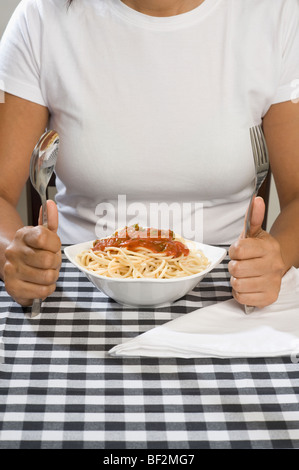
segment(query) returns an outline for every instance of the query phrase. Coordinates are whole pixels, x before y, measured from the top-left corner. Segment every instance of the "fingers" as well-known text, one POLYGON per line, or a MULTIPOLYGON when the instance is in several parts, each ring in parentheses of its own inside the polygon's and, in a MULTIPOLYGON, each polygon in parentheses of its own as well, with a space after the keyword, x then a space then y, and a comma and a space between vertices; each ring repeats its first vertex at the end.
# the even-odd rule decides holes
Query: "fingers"
POLYGON ((60 249, 56 252, 41 250, 34 249, 28 246, 24 248, 24 251, 20 255, 20 259, 23 263, 29 267, 43 269, 43 270, 54 269, 60 269, 61 259, 60 249))
POLYGON ((8 272, 8 269, 10 269, 9 273, 17 278, 21 281, 38 285, 43 285, 48 286, 56 283, 59 276, 59 272, 60 262, 55 269, 55 267, 51 267, 46 269, 42 269, 34 267, 29 266, 23 263, 20 263, 17 265, 7 260, 6 273, 8 272))
POLYGON ((5 284, 7 291, 20 305, 27 306, 32 305, 33 299, 38 298, 44 300, 56 290, 56 282, 58 278, 59 272, 53 271, 49 277, 49 272, 45 273, 38 272, 39 276, 35 273, 27 273, 27 278, 30 280, 25 280, 26 275, 26 271, 17 272, 14 264, 7 262, 4 267, 5 279, 5 284), (38 282, 35 283, 31 282, 34 280, 38 282))
POLYGON ((255 238, 238 239, 230 248, 229 253, 231 260, 228 265, 228 269, 231 276, 231 283, 233 296, 240 304, 256 306, 260 308, 264 307, 276 301, 280 290, 281 280, 285 271, 285 267, 281 256, 280 245, 271 235, 261 229, 255 238))
POLYGON ((230 280, 231 284, 233 297, 241 304, 254 306, 261 308, 271 304, 277 300, 280 288, 281 281, 280 277, 271 278, 267 276, 262 276, 247 278, 236 278, 232 275, 230 280), (269 289, 269 284, 271 281, 271 289, 269 289))
POLYGON ((230 261, 228 267, 230 274, 234 277, 238 279, 257 277, 259 277, 267 274, 267 268, 264 263, 263 258, 253 258, 249 259, 240 260, 234 259, 230 261))
POLYGON ((259 308, 263 308, 269 305, 270 305, 276 301, 278 297, 278 292, 274 293, 274 290, 270 296, 266 291, 264 292, 260 292, 248 293, 240 292, 236 291, 233 287, 232 292, 233 296, 237 302, 243 305, 247 305, 252 306, 259 308))
POLYGON ((231 261, 229 264, 230 269, 234 269, 236 274, 237 274, 236 270, 243 269, 247 276, 256 275, 256 273, 252 273, 253 266, 262 273, 265 272, 279 271, 285 268, 282 260, 280 246, 276 239, 266 232, 262 230, 256 238, 239 239, 229 247, 229 254, 231 261))
POLYGON ((262 233, 260 233, 260 238, 253 238, 239 239, 229 247, 229 255, 232 260, 248 260, 254 258, 261 258, 264 256, 266 247, 264 246, 262 233))
POLYGON ((61 264, 61 243, 59 238, 56 233, 42 226, 35 227, 24 227, 17 232, 14 240, 5 251, 4 280, 7 292, 20 304, 26 306, 31 305, 34 298, 44 299, 49 295, 55 291, 57 281, 61 264))
POLYGON ((21 229, 21 233, 17 233, 16 237, 22 237, 25 244, 29 247, 33 249, 40 250, 44 250, 56 253, 60 249, 61 243, 59 238, 56 233, 46 228, 41 225, 37 225, 39 226, 34 227, 29 230, 21 229))

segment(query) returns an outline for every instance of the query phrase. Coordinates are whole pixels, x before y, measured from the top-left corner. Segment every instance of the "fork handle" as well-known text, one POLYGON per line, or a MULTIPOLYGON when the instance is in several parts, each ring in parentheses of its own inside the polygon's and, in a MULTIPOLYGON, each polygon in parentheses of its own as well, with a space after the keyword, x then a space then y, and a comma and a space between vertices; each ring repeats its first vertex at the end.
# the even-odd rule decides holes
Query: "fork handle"
MULTIPOLYGON (((251 197, 248 208, 247 213, 245 224, 245 238, 247 238, 250 230, 250 224, 252 209, 253 202, 256 195, 256 192, 254 192, 251 197)), ((245 313, 246 315, 251 314, 254 310, 255 307, 251 306, 245 305, 245 313)))
POLYGON ((31 309, 31 314, 30 318, 34 318, 41 314, 41 299, 34 299, 33 302, 31 309))
POLYGON ((46 196, 45 196, 41 198, 42 200, 42 225, 46 227, 48 227, 48 217, 47 204, 47 200, 46 196))
MULTIPOLYGON (((41 311, 41 307, 42 301, 41 299, 34 299, 33 302, 31 309, 31 313, 30 317, 31 319, 36 317, 40 315, 41 311)), ((42 224, 46 227, 48 227, 48 220, 47 207, 47 203, 46 196, 42 196, 41 198, 42 202, 42 224)))
POLYGON ((250 230, 251 225, 250 223, 251 219, 252 209, 254 198, 255 198, 257 193, 255 192, 254 192, 251 197, 250 200, 248 207, 245 224, 245 238, 247 238, 250 230))
POLYGON ((245 305, 244 308, 245 306, 245 314, 247 315, 253 313, 253 312, 255 308, 254 306, 249 306, 245 305))

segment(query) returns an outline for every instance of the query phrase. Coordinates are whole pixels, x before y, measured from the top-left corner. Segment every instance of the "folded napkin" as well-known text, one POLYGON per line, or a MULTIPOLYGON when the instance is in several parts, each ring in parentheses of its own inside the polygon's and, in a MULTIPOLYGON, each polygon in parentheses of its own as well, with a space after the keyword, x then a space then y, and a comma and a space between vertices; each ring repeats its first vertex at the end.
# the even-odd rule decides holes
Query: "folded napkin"
POLYGON ((211 357, 227 358, 238 357, 269 357, 299 354, 299 270, 292 267, 283 277, 280 293, 276 302, 262 309, 256 309, 249 315, 244 314, 244 308, 233 299, 202 308, 180 317, 163 325, 146 332, 135 338, 113 348, 108 352, 113 356, 138 356, 190 358, 211 357))

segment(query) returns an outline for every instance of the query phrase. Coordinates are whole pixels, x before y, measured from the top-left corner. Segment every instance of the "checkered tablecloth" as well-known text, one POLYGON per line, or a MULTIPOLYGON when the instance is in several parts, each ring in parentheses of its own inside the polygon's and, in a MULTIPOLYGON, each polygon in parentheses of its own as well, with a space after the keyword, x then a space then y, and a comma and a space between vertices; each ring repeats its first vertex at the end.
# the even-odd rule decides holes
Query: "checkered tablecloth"
POLYGON ((154 449, 299 448, 299 365, 287 357, 266 359, 204 359, 112 358, 106 352, 113 346, 145 331, 193 310, 231 297, 226 260, 200 283, 190 294, 168 307, 137 310, 119 305, 94 288, 86 278, 64 259, 56 292, 44 302, 42 317, 37 320, 29 320, 24 314, 24 310, 10 299, 0 282, 0 333, 3 339, 0 349, 0 448, 36 448, 154 449))

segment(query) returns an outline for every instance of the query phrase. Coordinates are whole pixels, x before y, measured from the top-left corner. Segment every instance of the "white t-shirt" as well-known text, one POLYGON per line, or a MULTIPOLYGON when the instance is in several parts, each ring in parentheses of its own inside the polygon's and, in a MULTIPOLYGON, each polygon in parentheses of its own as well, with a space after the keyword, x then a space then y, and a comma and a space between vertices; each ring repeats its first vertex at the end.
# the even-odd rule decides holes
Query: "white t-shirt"
POLYGON ((299 76, 298 0, 206 0, 192 11, 173 17, 151 17, 135 11, 118 0, 75 0, 69 9, 64 0, 23 0, 18 7, 2 39, 0 49, 0 78, 2 86, 7 92, 48 107, 51 114, 49 126, 59 132, 61 140, 57 168, 57 202, 60 216, 59 233, 64 243, 74 243, 110 234, 119 226, 139 221, 143 225, 169 227, 185 236, 213 244, 230 243, 239 236, 254 181, 254 167, 248 128, 259 123, 272 104, 290 100, 299 76))

